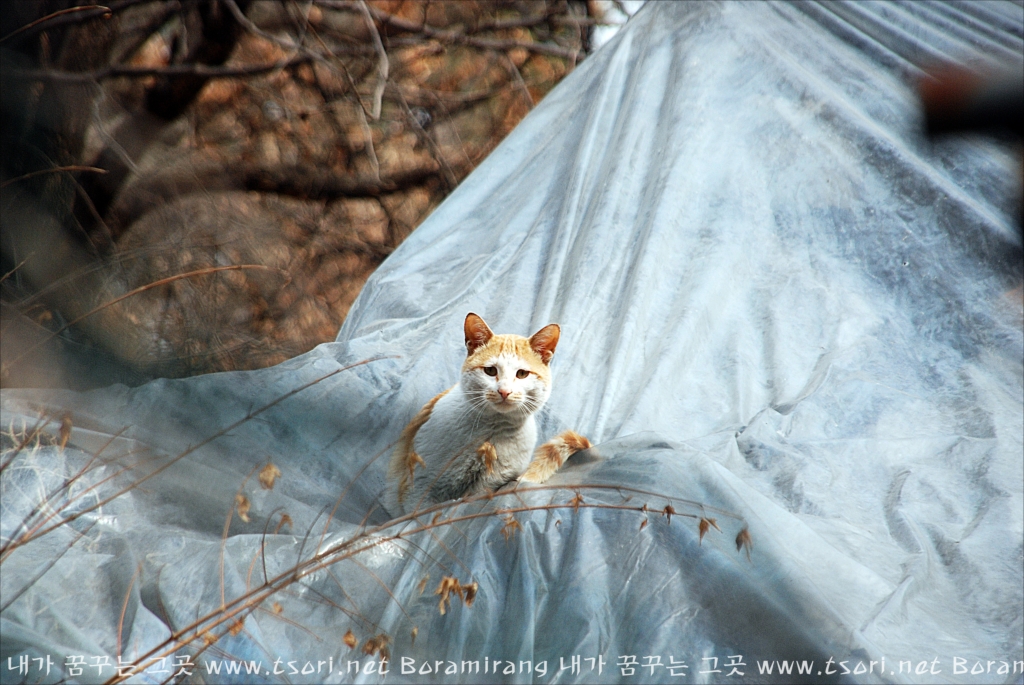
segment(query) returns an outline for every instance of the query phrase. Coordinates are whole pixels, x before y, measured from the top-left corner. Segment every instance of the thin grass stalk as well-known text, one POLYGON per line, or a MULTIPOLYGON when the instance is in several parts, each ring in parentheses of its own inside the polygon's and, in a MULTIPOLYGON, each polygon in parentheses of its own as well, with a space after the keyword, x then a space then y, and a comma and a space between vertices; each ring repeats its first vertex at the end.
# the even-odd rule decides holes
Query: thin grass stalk
POLYGON ((381 356, 360 361, 335 370, 306 383, 263 406, 246 414, 243 418, 216 432, 195 445, 183 451, 150 473, 128 486, 118 491, 97 503, 66 518, 60 523, 51 526, 40 531, 33 538, 17 542, 16 546, 20 546, 34 539, 53 531, 66 523, 70 522, 103 506, 125 494, 144 482, 158 475, 189 455, 300 392, 340 373, 372 362, 395 357, 389 356, 381 356))

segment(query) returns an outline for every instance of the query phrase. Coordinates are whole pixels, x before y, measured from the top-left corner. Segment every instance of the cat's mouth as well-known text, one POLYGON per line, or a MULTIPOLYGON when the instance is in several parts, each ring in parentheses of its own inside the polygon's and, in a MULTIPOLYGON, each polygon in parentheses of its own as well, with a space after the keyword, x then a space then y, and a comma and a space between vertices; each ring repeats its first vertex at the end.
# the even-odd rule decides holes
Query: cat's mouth
POLYGON ((514 398, 510 396, 502 398, 500 395, 495 395, 491 397, 491 403, 494 409, 500 412, 504 412, 511 411, 517 408, 521 402, 518 398, 514 398))

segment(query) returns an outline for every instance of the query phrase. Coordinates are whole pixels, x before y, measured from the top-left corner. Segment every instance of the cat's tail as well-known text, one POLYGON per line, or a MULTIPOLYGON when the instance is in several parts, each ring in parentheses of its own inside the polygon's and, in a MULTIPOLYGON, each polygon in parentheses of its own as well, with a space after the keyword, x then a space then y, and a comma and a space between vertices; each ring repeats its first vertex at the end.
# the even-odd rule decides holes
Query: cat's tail
POLYGON ((520 478, 521 482, 542 483, 549 479, 562 465, 568 457, 577 452, 591 448, 591 443, 587 438, 573 431, 569 430, 564 432, 541 445, 536 449, 532 461, 520 478))

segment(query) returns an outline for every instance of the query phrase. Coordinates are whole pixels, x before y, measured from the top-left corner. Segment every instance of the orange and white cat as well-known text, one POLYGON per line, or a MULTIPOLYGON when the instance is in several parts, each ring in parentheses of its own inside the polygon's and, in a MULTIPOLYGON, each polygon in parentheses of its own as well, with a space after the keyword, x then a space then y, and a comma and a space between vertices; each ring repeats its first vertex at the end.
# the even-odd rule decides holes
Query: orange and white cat
POLYGON ((465 318, 464 329, 467 352, 459 383, 430 400, 404 429, 390 460, 384 504, 392 515, 397 516, 427 507, 431 504, 494 490, 514 480, 536 483, 545 482, 572 453, 591 447, 588 439, 568 430, 534 451, 537 435, 534 413, 542 407, 551 393, 551 373, 549 364, 559 339, 560 329, 556 323, 545 326, 528 339, 518 335, 494 335, 482 318, 472 312, 465 318))

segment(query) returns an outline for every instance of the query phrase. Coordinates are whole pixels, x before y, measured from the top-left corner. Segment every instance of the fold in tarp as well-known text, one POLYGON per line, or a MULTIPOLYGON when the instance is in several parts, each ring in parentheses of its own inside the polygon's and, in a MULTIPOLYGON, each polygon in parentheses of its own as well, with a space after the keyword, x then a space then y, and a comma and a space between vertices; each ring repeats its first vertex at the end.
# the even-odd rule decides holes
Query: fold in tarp
POLYGON ((1013 226, 1020 160, 984 138, 927 144, 910 80, 941 59, 1021 70, 1024 9, 1014 3, 701 3, 649 3, 608 43, 556 88, 369 280, 335 341, 277 367, 86 392, 3 391, 4 430, 49 412, 52 438, 16 451, 9 436, 2 479, 4 541, 23 539, 42 509, 53 515, 2 562, 2 681, 104 681, 118 662, 164 655, 134 680, 159 683, 185 662, 205 682, 1019 682, 1024 665, 1024 352, 1021 245, 1013 226), (446 506, 392 526, 379 504, 389 447, 423 402, 456 382, 463 352, 461 322, 469 310, 482 314, 496 332, 527 334, 552 321, 562 325, 551 397, 540 418, 542 439, 568 427, 588 436, 597 448, 572 458, 546 488, 446 506), (281 471, 271 490, 257 476, 269 461, 281 471), (447 576, 476 589, 435 594, 447 576), (66 448, 57 444, 64 411, 74 423, 66 448), (81 655, 86 665, 74 677, 64 664, 81 655), (36 669, 48 655, 56 664, 48 677, 36 669))

